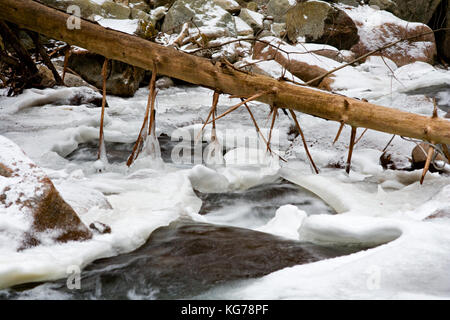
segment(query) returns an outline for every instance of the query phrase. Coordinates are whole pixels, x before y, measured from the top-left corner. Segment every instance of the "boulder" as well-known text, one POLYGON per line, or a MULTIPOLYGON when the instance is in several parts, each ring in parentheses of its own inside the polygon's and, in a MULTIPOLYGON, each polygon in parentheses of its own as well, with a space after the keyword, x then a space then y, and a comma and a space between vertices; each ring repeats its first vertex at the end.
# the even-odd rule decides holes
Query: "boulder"
POLYGON ((398 11, 398 9, 397 5, 394 1, 390 0, 370 0, 368 3, 369 5, 378 7, 379 9, 388 11, 397 15, 398 11))
POLYGON ((107 0, 101 4, 101 7, 104 11, 102 16, 108 18, 123 19, 127 19, 131 17, 131 8, 128 6, 124 4, 107 0))
POLYGON ((380 161, 381 166, 385 169, 394 170, 403 170, 407 171, 411 169, 411 162, 409 158, 400 153, 391 151, 386 151, 381 154, 379 161, 380 159, 380 161))
POLYGON ((444 26, 447 30, 436 33, 436 38, 438 50, 439 54, 446 59, 450 64, 450 0, 445 3, 443 1, 441 8, 437 8, 435 23, 436 27, 431 26, 436 29, 444 26), (441 17, 440 12, 446 12, 446 17, 444 18, 441 17))
POLYGON ((233 0, 213 0, 215 3, 227 11, 232 14, 237 14, 239 13, 241 9, 240 4, 233 0))
POLYGON ((107 0, 102 3, 96 1, 86 0, 67 0, 63 1, 57 0, 42 0, 41 2, 49 6, 57 8, 66 11, 68 7, 74 5, 80 7, 80 13, 83 18, 94 20, 94 16, 100 16, 105 18, 126 19, 130 18, 131 14, 131 7, 119 2, 115 2, 111 0, 107 0))
POLYGON ((286 15, 289 10, 296 5, 296 1, 290 0, 270 0, 267 4, 267 15, 268 15, 273 17, 275 22, 281 23, 285 23, 286 21, 286 15))
POLYGON ((46 5, 60 9, 66 11, 69 6, 75 5, 79 7, 81 16, 86 19, 92 19, 96 14, 101 16, 105 13, 101 6, 97 3, 93 1, 87 0, 68 0, 64 1, 56 0, 42 0, 41 2, 46 5))
POLYGON ((245 9, 241 9, 241 11, 239 15, 239 19, 240 18, 251 27, 254 31, 256 33, 262 30, 263 29, 263 25, 264 17, 263 15, 251 10, 244 8, 245 9))
POLYGON ((298 37, 305 37, 306 42, 311 42, 328 44, 340 49, 348 50, 359 41, 358 30, 351 18, 342 10, 322 1, 308 1, 299 3, 288 11, 286 18, 286 22, 287 32, 289 40, 295 43, 298 37))
POLYGON ((40 75, 41 80, 39 85, 42 87, 46 88, 53 87, 56 83, 56 82, 52 73, 50 69, 44 65, 39 65, 37 66, 39 77, 40 75))
MULTIPOLYGON (((377 10, 368 6, 362 6, 355 8, 348 7, 343 9, 354 22, 358 29, 359 41, 350 50, 354 52, 356 56, 360 56, 385 45, 401 39, 418 35, 432 31, 429 27, 421 23, 412 23, 398 18, 386 11, 381 10, 377 10)), ((401 42, 374 55, 382 55, 394 61, 399 67, 416 61, 420 61, 433 64, 437 52, 434 35, 432 33, 409 40, 401 42)))
POLYGON ((239 36, 249 36, 253 35, 254 32, 252 28, 243 20, 237 16, 236 16, 234 17, 233 17, 235 22, 237 34, 239 36))
POLYGON ((436 9, 442 0, 410 0, 406 1, 402 0, 393 0, 390 2, 394 2, 396 6, 392 11, 387 8, 385 9, 390 11, 400 18, 408 21, 415 22, 428 23, 436 9))
MULTIPOLYGON (((194 23, 201 31, 205 35, 209 38, 217 38, 223 36, 236 36, 236 30, 232 15, 215 2, 208 0, 176 0, 166 14, 162 27, 162 31, 166 33, 179 33, 184 23, 193 20, 194 23)), ((194 32, 198 29, 194 26, 192 26, 194 32)))
MULTIPOLYGON (((108 71, 108 76, 106 84, 107 93, 120 96, 127 97, 133 96, 139 87, 140 82, 143 80, 145 74, 144 70, 124 63, 119 61, 112 60, 109 64, 108 71)), ((104 57, 96 54, 85 51, 77 51, 72 53, 68 61, 68 66, 78 74, 86 81, 97 88, 102 89, 102 85, 103 81, 101 73, 104 57)))
MULTIPOLYGON (((420 169, 424 167, 426 161, 427 155, 429 149, 429 145, 423 142, 413 148, 412 153, 412 167, 415 169, 420 169)), ((440 161, 444 161, 442 162, 448 163, 447 159, 444 157, 439 153, 436 156, 435 160, 440 161)), ((438 171, 438 168, 435 168, 432 161, 429 168, 430 172, 434 172, 438 171)))
POLYGON ((45 244, 57 242, 78 241, 90 239, 93 235, 82 222, 73 209, 66 203, 42 169, 36 166, 24 153, 19 147, 7 138, 0 136, 0 210, 1 222, 0 227, 6 236, 10 238, 11 245, 16 245, 16 249, 24 249, 41 244, 45 244))
POLYGON ((155 8, 160 6, 164 6, 169 7, 173 5, 173 3, 177 0, 150 0, 149 2, 152 7, 155 8))

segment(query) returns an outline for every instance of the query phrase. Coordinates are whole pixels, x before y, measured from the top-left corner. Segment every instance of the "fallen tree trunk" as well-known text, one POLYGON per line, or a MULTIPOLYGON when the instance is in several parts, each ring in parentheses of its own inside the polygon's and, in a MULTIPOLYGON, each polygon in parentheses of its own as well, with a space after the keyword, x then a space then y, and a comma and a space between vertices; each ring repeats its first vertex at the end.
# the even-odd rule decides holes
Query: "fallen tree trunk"
POLYGON ((353 127, 362 127, 393 134, 440 143, 450 144, 450 122, 446 120, 418 115, 372 104, 367 102, 292 84, 264 76, 249 74, 235 69, 226 64, 187 54, 170 47, 165 47, 131 35, 105 28, 97 24, 82 19, 80 24, 81 28, 72 30, 67 28, 68 14, 46 6, 33 0, 0 0, 0 19, 12 22, 22 27, 68 43, 82 47, 88 50, 102 55, 109 59, 114 59, 149 70, 156 64, 158 73, 210 88, 216 91, 242 97, 249 97, 259 93, 264 93, 256 100, 281 108, 287 108, 327 119, 346 123, 353 127))

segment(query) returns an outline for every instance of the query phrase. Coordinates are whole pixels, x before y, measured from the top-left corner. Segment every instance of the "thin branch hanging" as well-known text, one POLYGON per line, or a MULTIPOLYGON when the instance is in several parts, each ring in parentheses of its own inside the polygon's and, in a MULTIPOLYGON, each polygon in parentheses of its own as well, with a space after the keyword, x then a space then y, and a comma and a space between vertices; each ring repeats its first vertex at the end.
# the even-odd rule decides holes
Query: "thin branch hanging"
POLYGON ((106 147, 105 147, 103 127, 104 127, 104 118, 106 102, 106 86, 107 78, 108 60, 109 59, 105 58, 102 68, 102 75, 103 83, 102 102, 101 117, 100 122, 99 143, 99 147, 97 159, 106 160, 106 147))
POLYGON ((351 165, 351 160, 354 146, 355 142, 356 130, 357 128, 352 126, 351 133, 349 148, 348 155, 346 166, 346 173, 349 174, 351 165))
POLYGON ((314 162, 310 153, 302 130, 296 116, 294 111, 290 109, 289 110, 294 121, 300 134, 304 147, 306 153, 309 159, 311 165, 314 169, 315 173, 318 174, 319 172, 319 171, 314 162))
POLYGON ((148 123, 149 119, 150 110, 156 96, 154 93, 155 89, 156 77, 156 66, 154 66, 150 83, 149 84, 149 92, 147 104, 143 122, 135 144, 134 144, 132 152, 127 161, 127 166, 130 167, 132 163, 136 160, 139 154, 142 149, 144 141, 149 133, 150 132, 148 123))

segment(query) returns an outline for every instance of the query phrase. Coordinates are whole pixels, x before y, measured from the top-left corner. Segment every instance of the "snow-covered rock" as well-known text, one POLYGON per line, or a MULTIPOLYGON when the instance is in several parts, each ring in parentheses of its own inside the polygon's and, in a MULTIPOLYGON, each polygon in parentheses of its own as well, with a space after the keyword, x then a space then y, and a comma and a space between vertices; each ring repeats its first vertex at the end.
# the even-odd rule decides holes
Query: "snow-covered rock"
MULTIPOLYGON (((265 42, 257 42, 254 47, 253 59, 275 60, 294 75, 304 81, 308 81, 327 72, 326 71, 340 65, 336 61, 311 53, 303 46, 291 46, 277 38, 273 37, 266 37, 261 39, 265 42)), ((321 87, 328 89, 333 81, 329 76, 322 81, 321 87)))
POLYGON ((191 29, 195 32, 198 32, 196 26, 198 27, 203 34, 209 38, 217 38, 223 36, 232 36, 236 35, 236 28, 231 14, 215 2, 207 0, 176 0, 167 13, 162 26, 162 31, 168 33, 176 33, 180 32, 183 24, 193 19, 194 24, 191 29))
POLYGON ((350 49, 358 56, 380 48, 395 41, 410 37, 419 36, 407 41, 402 41, 395 45, 381 51, 378 55, 382 55, 389 58, 395 62, 399 67, 417 61, 422 61, 432 64, 436 55, 436 46, 434 36, 430 29, 427 25, 420 23, 414 23, 403 20, 386 11, 377 10, 369 6, 360 6, 356 8, 352 7, 338 6, 347 13, 357 26, 359 38, 359 42, 350 49), (425 35, 420 35, 429 32, 425 35))
POLYGON ((234 17, 233 17, 235 22, 237 34, 239 36, 246 36, 253 35, 253 29, 243 20, 240 17, 236 16, 234 17))
POLYGON ((243 8, 240 13, 239 17, 244 21, 256 32, 257 32, 263 29, 263 21, 264 17, 263 15, 251 10, 243 8))
POLYGON ((65 242, 73 240, 86 240, 91 238, 92 234, 81 221, 75 212, 63 199, 43 170, 35 165, 23 152, 19 147, 7 138, 0 136, 0 237, 0 243, 15 246, 17 250, 41 244, 48 244, 56 242, 65 242))
POLYGON ((241 8, 239 4, 236 1, 232 0, 213 0, 216 4, 220 6, 224 9, 232 14, 239 13, 239 12, 241 8))

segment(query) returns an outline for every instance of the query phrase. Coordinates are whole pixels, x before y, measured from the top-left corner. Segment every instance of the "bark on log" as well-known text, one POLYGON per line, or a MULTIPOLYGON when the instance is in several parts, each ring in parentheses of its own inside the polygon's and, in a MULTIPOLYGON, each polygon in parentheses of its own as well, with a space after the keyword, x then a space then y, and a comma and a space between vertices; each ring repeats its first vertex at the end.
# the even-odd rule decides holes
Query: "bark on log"
POLYGON ((220 92, 242 97, 249 97, 258 93, 267 92, 256 100, 281 108, 288 108, 330 120, 342 121, 353 127, 361 127, 418 139, 450 144, 450 122, 443 119, 423 116, 376 105, 363 101, 291 84, 264 76, 248 74, 234 69, 226 64, 187 54, 168 47, 164 47, 141 38, 102 27, 86 20, 81 20, 81 29, 68 30, 66 26, 69 15, 32 0, 0 0, 0 18, 17 24, 21 27, 40 33, 52 38, 64 41, 102 55, 109 59, 114 59, 152 71, 155 62, 159 73, 195 84, 207 87, 220 92))

